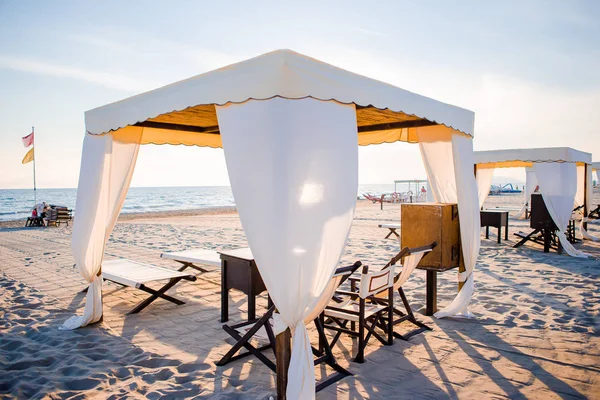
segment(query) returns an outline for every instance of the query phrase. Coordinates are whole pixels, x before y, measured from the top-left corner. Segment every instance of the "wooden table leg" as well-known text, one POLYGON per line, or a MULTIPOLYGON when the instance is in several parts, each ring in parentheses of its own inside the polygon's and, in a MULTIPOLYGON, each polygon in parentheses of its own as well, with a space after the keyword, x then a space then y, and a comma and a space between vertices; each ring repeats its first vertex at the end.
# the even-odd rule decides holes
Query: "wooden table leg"
POLYGON ((221 322, 228 322, 228 295, 229 289, 227 285, 227 262, 224 260, 222 260, 221 279, 221 322))
POLYGON ((426 307, 425 316, 432 316, 437 310, 437 271, 426 270, 426 307))
POLYGON ((486 226, 486 239, 489 239, 489 226, 486 226))
POLYGON ((508 234, 509 236, 508 230, 509 226, 508 228, 508 221, 505 226, 505 240, 508 240, 508 234))
POLYGON ((500 244, 501 242, 501 224, 498 228, 498 234, 497 243, 500 244))
POLYGON ((288 329, 276 336, 276 347, 275 351, 276 361, 276 374, 277 396, 277 400, 287 400, 286 394, 288 379, 288 372, 291 356, 291 333, 288 327, 288 329))
POLYGON ((544 252, 547 253, 550 251, 551 235, 551 233, 547 230, 546 229, 543 231, 544 247, 544 252))
POLYGON ((255 294, 251 292, 248 296, 248 321, 252 321, 252 320, 256 319, 256 296, 255 294))

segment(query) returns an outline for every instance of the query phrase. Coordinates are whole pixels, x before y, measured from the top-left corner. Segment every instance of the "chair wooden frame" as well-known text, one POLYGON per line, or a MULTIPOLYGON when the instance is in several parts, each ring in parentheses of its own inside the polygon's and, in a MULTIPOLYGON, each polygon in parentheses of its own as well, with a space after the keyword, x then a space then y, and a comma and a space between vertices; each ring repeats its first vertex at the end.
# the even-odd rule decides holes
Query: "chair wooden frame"
MULTIPOLYGON (((275 354, 276 340, 276 336, 271 323, 273 315, 277 309, 271 304, 266 313, 258 319, 233 325, 224 324, 222 329, 237 341, 228 352, 217 362, 216 366, 224 366, 231 362, 253 355, 274 372, 276 372, 276 364, 270 359, 263 354, 263 350, 272 349, 275 354), (251 344, 250 340, 258 333, 261 328, 264 328, 267 334, 268 344, 257 347, 251 344), (245 334, 241 335, 238 329, 250 327, 245 334), (243 348, 247 351, 237 354, 243 348)), ((319 336, 319 348, 312 347, 313 354, 315 355, 314 366, 324 363, 332 368, 336 372, 316 385, 316 392, 352 374, 337 363, 327 342, 324 329, 322 322, 322 314, 313 321, 319 336)), ((341 276, 338 286, 340 285, 362 265, 357 261, 354 265, 338 268, 334 276, 341 276)))
POLYGON ((337 291, 336 295, 346 296, 348 302, 358 303, 358 311, 344 308, 337 297, 333 300, 336 304, 327 306, 321 317, 322 324, 327 329, 336 332, 328 346, 332 347, 335 345, 343 333, 358 338, 358 350, 353 362, 364 363, 364 350, 372 336, 384 345, 389 345, 393 344, 392 328, 393 320, 393 271, 385 270, 369 273, 369 267, 365 265, 362 271, 361 278, 363 287, 358 291, 354 290, 348 291, 337 291), (371 288, 373 281, 384 278, 388 279, 388 283, 375 288, 371 288), (380 298, 376 302, 374 295, 386 292, 387 298, 380 298), (383 336, 377 332, 377 328, 383 329, 383 336), (376 307, 368 311, 367 307, 376 307), (368 289, 364 289, 368 283, 368 289), (358 329, 355 328, 358 321, 358 329), (350 322, 350 328, 347 327, 350 322))
POLYGON ((593 219, 600 219, 600 205, 597 206, 597 207, 588 213, 588 218, 593 219))
MULTIPOLYGON (((393 313, 401 317, 392 321, 392 332, 393 336, 406 341, 410 339, 411 337, 428 330, 432 330, 432 328, 417 320, 401 285, 397 289, 403 304, 405 311, 402 311, 395 307, 393 307, 393 313), (393 331, 393 327, 406 321, 409 322, 418 327, 417 328, 403 335, 393 331)), ((395 264, 402 260, 406 257, 417 253, 426 252, 425 256, 428 252, 432 250, 437 246, 437 242, 433 242, 429 245, 416 248, 404 248, 385 265, 384 269, 389 268, 393 268, 395 264)), ((395 282, 399 281, 400 276, 399 272, 395 278, 395 282)))

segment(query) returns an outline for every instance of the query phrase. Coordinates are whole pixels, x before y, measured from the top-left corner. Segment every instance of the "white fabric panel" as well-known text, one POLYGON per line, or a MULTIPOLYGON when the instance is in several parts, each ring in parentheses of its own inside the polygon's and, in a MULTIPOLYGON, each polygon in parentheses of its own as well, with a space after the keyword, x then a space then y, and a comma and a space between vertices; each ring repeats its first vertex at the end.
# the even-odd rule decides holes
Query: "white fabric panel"
POLYGON ((453 315, 471 317, 468 307, 474 288, 474 283, 473 273, 479 252, 480 242, 480 214, 478 192, 473 170, 474 161, 472 140, 467 136, 454 132, 450 128, 438 127, 418 128, 419 144, 426 171, 432 187, 436 201, 444 203, 458 203, 462 250, 466 271, 459 276, 460 281, 466 281, 463 287, 452 303, 442 310, 438 311, 434 316, 441 318, 453 315))
POLYGON ((600 242, 600 238, 593 236, 584 228, 583 224, 584 222, 588 222, 588 218, 587 217, 583 217, 580 221, 579 227, 580 229, 581 234, 584 239, 589 240, 596 242, 600 242))
POLYGON ((477 167, 476 172, 476 179, 478 191, 479 207, 482 208, 489 194, 492 183, 492 180, 494 172, 494 168, 483 168, 477 167))
POLYGON ((475 152, 475 160, 476 164, 497 163, 496 168, 501 167, 503 162, 517 161, 530 162, 570 162, 591 163, 591 154, 570 148, 566 147, 557 147, 553 148, 512 149, 484 151, 479 151, 475 152))
POLYGON ((586 194, 585 191, 585 181, 586 177, 585 170, 586 169, 585 165, 577 165, 576 168, 577 169, 576 176, 576 185, 577 185, 575 198, 574 199, 574 207, 578 207, 583 205, 586 194))
POLYGON ((521 208, 514 216, 514 218, 522 220, 526 219, 526 210, 529 204, 531 195, 535 189, 537 185, 537 178, 535 178, 535 173, 532 167, 525 167, 526 173, 524 191, 524 195, 523 204, 521 208))
POLYGON ((441 123, 473 136, 474 112, 425 97, 361 75, 356 74, 289 50, 278 50, 178 82, 85 112, 86 128, 90 133, 99 134, 137 123, 174 110, 182 110, 191 106, 206 104, 224 105, 230 102, 239 103, 251 99, 265 100, 278 96, 291 99, 313 98, 323 100, 336 100, 344 104, 372 105, 380 109, 390 109, 441 123))
POLYGON ((585 195, 588 209, 588 212, 591 211, 592 207, 593 185, 592 172, 592 168, 588 164, 586 179, 587 177, 587 191, 585 195))
POLYGON ((86 305, 82 316, 76 316, 66 320, 61 329, 74 329, 100 320, 102 313, 102 277, 97 275, 101 267, 105 245, 112 231, 127 194, 139 149, 139 144, 124 144, 113 141, 110 134, 99 136, 87 134, 84 139, 79 181, 75 208, 77 213, 74 222, 72 238, 72 253, 80 273, 90 285, 86 298, 86 305))
POLYGON ((233 194, 247 239, 267 289, 283 320, 292 331, 293 341, 287 395, 291 399, 312 399, 315 395, 314 365, 312 352, 305 324, 328 303, 321 300, 341 256, 353 218, 358 186, 358 137, 354 105, 343 105, 332 101, 324 102, 312 99, 294 100, 276 98, 266 101, 255 101, 216 107, 227 166, 233 194))
POLYGON ((403 258, 403 263, 399 278, 395 281, 393 286, 395 291, 396 291, 406 282, 421 260, 425 254, 429 253, 429 249, 428 251, 419 252, 411 254, 403 258))
MULTIPOLYGON (((588 214, 592 207, 592 197, 593 187, 592 174, 593 166, 588 165, 587 172, 587 192, 585 193, 588 210, 588 214)), ((591 235, 583 226, 584 222, 588 222, 586 215, 581 220, 579 226, 581 234, 584 239, 593 241, 597 242, 600 241, 600 238, 591 235)), ((579 189, 579 181, 578 183, 578 191, 579 189)))
POLYGON ((567 253, 572 256, 587 258, 586 254, 574 248, 566 238, 565 232, 572 214, 574 200, 577 189, 577 171, 576 164, 572 163, 534 163, 533 165, 540 187, 540 192, 550 215, 559 229, 557 235, 561 244, 567 253))
POLYGON ((521 209, 514 217, 521 220, 526 219, 526 209, 531 199, 531 194, 534 193, 536 186, 537 188, 538 182, 533 167, 525 167, 526 173, 526 179, 525 188, 524 201, 523 205, 521 209))
POLYGON ((379 271, 363 273, 361 275, 359 290, 359 297, 365 299, 369 296, 379 293, 388 288, 393 287, 394 283, 394 272, 392 268, 389 268, 379 271))

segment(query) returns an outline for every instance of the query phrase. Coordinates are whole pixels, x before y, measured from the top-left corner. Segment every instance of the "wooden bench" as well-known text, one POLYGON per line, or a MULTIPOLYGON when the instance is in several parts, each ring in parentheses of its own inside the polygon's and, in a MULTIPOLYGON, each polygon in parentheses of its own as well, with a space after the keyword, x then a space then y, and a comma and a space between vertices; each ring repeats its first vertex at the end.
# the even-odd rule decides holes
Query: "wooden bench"
POLYGON ((161 298, 179 305, 186 304, 183 302, 164 293, 183 279, 190 281, 196 281, 195 275, 142 263, 126 259, 119 259, 114 260, 104 261, 102 265, 102 273, 103 279, 119 284, 123 286, 135 288, 151 294, 151 296, 137 305, 129 314, 134 314, 139 312, 160 297, 161 298), (169 280, 164 286, 157 290, 148 287, 146 284, 151 282, 169 280))
POLYGON ((379 224, 378 227, 381 228, 385 228, 389 229, 390 232, 385 237, 385 239, 389 238, 392 234, 396 236, 396 238, 400 238, 400 236, 396 231, 396 230, 401 228, 400 224, 379 224))
POLYGON ((61 225, 59 224, 64 223, 68 226, 70 221, 72 220, 72 210, 67 208, 68 207, 58 207, 58 206, 54 208, 57 212, 57 214, 55 222, 56 225, 61 225))

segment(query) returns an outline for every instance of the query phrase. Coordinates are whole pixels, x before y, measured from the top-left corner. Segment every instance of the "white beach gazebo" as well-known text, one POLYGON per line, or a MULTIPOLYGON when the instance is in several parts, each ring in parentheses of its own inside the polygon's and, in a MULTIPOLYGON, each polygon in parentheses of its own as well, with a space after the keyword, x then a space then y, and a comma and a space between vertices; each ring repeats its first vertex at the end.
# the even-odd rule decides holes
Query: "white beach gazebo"
POLYGON ((430 99, 341 69, 288 50, 279 50, 85 112, 86 128, 76 206, 77 212, 72 241, 72 251, 79 271, 90 284, 83 316, 71 318, 64 326, 71 329, 98 321, 102 317, 101 268, 104 250, 127 194, 140 145, 151 143, 223 147, 233 193, 245 234, 266 287, 284 322, 292 331, 293 344, 287 391, 290 398, 312 398, 314 394, 313 358, 305 324, 325 307, 323 293, 340 259, 353 218, 358 182, 358 146, 401 141, 418 143, 435 199, 440 202, 458 203, 463 257, 466 270, 458 276, 465 284, 454 301, 436 316, 441 317, 466 312, 473 290, 473 274, 480 243, 479 211, 473 168, 473 112, 430 99))
POLYGON ((525 198, 522 210, 518 212, 517 217, 523 215, 531 194, 538 185, 547 208, 554 221, 559 229, 558 236, 567 253, 573 256, 583 256, 584 254, 574 248, 566 239, 565 232, 574 207, 583 206, 583 216, 581 228, 582 233, 585 238, 590 238, 585 229, 585 219, 588 215, 592 192, 591 183, 592 166, 591 161, 591 154, 566 147, 550 148, 514 149, 483 151, 474 152, 476 177, 478 187, 480 208, 482 206, 490 190, 492 178, 495 168, 511 168, 522 167, 526 168, 525 198))

